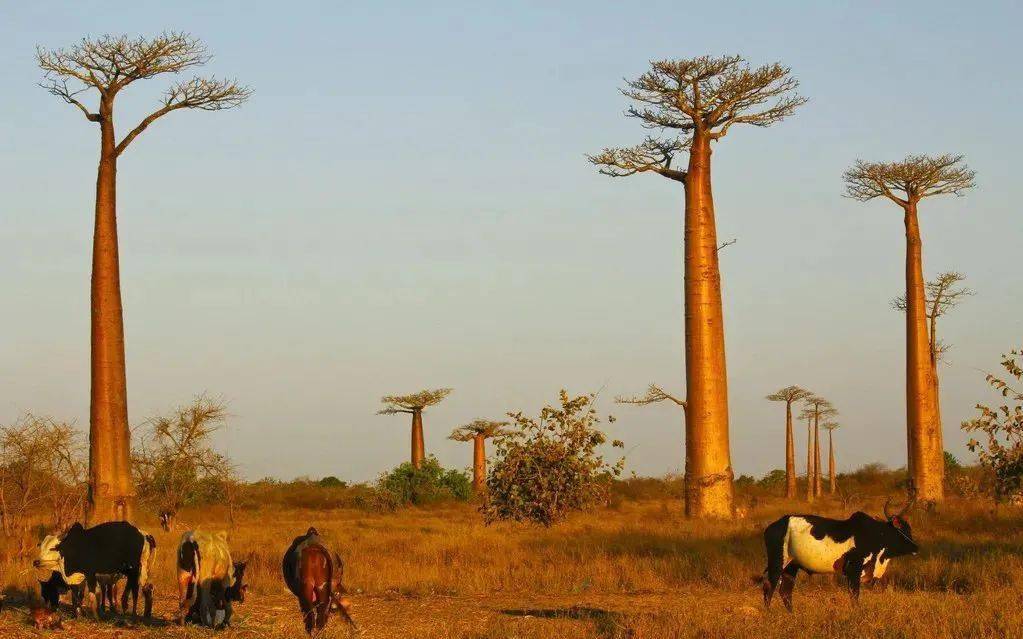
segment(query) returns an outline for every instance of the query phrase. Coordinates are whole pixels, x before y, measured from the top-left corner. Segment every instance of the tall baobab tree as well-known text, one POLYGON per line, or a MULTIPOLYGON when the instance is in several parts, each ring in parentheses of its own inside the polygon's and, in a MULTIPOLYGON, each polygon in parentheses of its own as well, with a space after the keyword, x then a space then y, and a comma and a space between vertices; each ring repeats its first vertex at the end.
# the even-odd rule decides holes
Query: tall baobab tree
MULTIPOLYGON (((956 286, 965 280, 965 275, 952 271, 940 273, 936 278, 925 283, 925 311, 929 326, 929 340, 930 354, 933 367, 933 381, 935 389, 938 431, 941 432, 940 385, 937 364, 941 361, 949 346, 937 337, 937 319, 951 310, 967 297, 975 294, 970 288, 956 286)), ((906 298, 904 294, 891 301, 894 309, 903 312, 907 310, 906 298)))
POLYGON ((785 402, 786 420, 785 426, 786 430, 785 448, 786 470, 786 497, 792 499, 796 497, 797 489, 797 484, 795 466, 795 460, 794 439, 792 421, 792 404, 811 396, 811 392, 798 386, 788 386, 776 392, 766 396, 766 400, 785 402))
POLYGON ((380 401, 386 406, 378 411, 379 415, 406 414, 412 415, 411 436, 411 463, 416 469, 421 468, 425 455, 422 416, 424 410, 439 403, 449 395, 452 390, 450 387, 432 390, 424 390, 414 394, 398 396, 383 396, 380 401))
POLYGON ((814 498, 823 495, 822 478, 822 469, 819 431, 821 420, 837 415, 838 412, 827 399, 814 395, 803 399, 806 406, 801 416, 812 419, 813 425, 812 431, 813 435, 813 465, 812 491, 814 498))
POLYGON ((834 495, 837 490, 835 456, 833 438, 833 432, 841 426, 835 422, 826 422, 820 426, 828 431, 829 441, 829 494, 834 495))
POLYGON ((167 90, 160 105, 118 141, 115 128, 115 99, 132 83, 164 74, 176 74, 205 64, 210 58, 203 43, 187 34, 168 33, 152 38, 120 36, 89 37, 66 49, 37 49, 37 63, 46 72, 41 87, 80 111, 88 122, 99 125, 100 149, 96 189, 91 292, 91 378, 89 506, 87 519, 90 524, 131 518, 136 497, 131 478, 122 303, 120 289, 116 210, 116 179, 118 159, 136 138, 159 118, 183 108, 216 111, 239 106, 249 97, 251 91, 232 80, 198 77, 173 83, 167 90), (94 90, 98 99, 95 109, 87 105, 83 95, 94 90))
POLYGON ((962 156, 948 154, 939 156, 911 155, 901 162, 882 163, 859 160, 844 174, 847 196, 860 201, 869 201, 883 196, 896 204, 903 210, 907 249, 905 267, 906 349, 907 438, 909 466, 913 487, 920 500, 933 503, 943 500, 944 454, 937 393, 935 352, 929 339, 922 259, 922 246, 918 215, 919 202, 924 198, 950 194, 960 195, 974 186, 975 173, 964 164, 962 156))
POLYGON ((477 419, 467 424, 455 429, 448 439, 464 442, 473 441, 473 491, 480 495, 485 488, 486 470, 485 440, 502 435, 509 422, 505 421, 495 421, 483 419, 477 419))
POLYGON ((807 451, 806 474, 806 501, 813 502, 815 497, 814 484, 814 468, 813 445, 813 415, 804 409, 799 417, 807 420, 807 451))
POLYGON ((740 56, 706 57, 651 62, 651 69, 626 85, 622 93, 633 102, 626 114, 639 120, 645 128, 676 132, 679 137, 651 138, 632 148, 608 148, 588 158, 605 175, 616 177, 652 172, 681 184, 685 190, 684 273, 686 396, 686 514, 690 517, 731 517, 733 513, 733 472, 730 458, 726 363, 717 236, 711 185, 711 145, 725 136, 733 125, 742 124, 765 127, 785 119, 806 101, 795 92, 799 84, 788 68, 776 63, 752 69, 740 56), (675 157, 684 152, 689 153, 686 169, 672 167, 675 157))

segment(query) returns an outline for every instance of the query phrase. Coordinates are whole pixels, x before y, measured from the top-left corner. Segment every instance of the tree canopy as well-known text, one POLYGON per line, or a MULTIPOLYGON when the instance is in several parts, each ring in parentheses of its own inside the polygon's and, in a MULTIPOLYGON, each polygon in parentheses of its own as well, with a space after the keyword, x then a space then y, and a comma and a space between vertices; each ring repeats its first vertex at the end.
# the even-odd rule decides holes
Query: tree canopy
POLYGON ((783 388, 773 393, 766 396, 765 399, 772 401, 783 401, 789 404, 807 399, 812 396, 812 392, 797 385, 792 385, 783 388))
POLYGON ((648 137, 638 146, 621 148, 609 147, 587 158, 606 176, 621 177, 650 171, 677 181, 685 181, 686 172, 671 167, 677 153, 688 149, 695 134, 717 140, 726 135, 732 125, 741 124, 763 127, 776 123, 789 116, 808 100, 796 93, 798 81, 790 75, 790 68, 776 63, 753 68, 740 56, 703 56, 688 59, 652 61, 650 70, 625 85, 621 92, 634 103, 626 111, 627 116, 639 119, 643 128, 678 131, 680 136, 666 138, 648 137))
POLYGON ((462 442, 471 441, 480 436, 486 439, 502 435, 510 422, 506 421, 498 421, 483 419, 475 419, 470 423, 454 429, 448 439, 462 442))
POLYGON ((441 388, 432 390, 424 390, 410 395, 391 395, 382 397, 381 402, 386 406, 376 414, 385 415, 404 413, 412 413, 423 410, 439 403, 449 395, 453 389, 449 388, 441 388))
POLYGON ((963 155, 944 154, 939 156, 911 155, 901 161, 891 162, 868 162, 860 159, 844 173, 847 197, 861 201, 866 201, 881 197, 885 197, 904 207, 914 204, 925 197, 947 194, 959 195, 974 186, 975 173, 963 161, 963 155))

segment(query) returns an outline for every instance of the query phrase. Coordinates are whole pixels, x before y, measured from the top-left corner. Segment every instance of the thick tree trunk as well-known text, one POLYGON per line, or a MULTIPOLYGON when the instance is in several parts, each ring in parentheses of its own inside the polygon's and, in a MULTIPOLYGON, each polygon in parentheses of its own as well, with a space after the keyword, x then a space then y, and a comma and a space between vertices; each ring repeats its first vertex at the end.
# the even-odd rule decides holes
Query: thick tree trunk
POLYGON ((831 495, 835 495, 837 491, 835 459, 833 440, 833 431, 829 431, 829 492, 831 495))
POLYGON ((807 453, 806 476, 806 497, 808 502, 814 502, 813 477, 813 427, 812 420, 807 419, 807 453))
POLYGON ((697 131, 693 137, 685 186, 686 195, 684 244, 685 356, 687 391, 686 448, 686 516, 696 518, 729 518, 733 516, 733 472, 730 460, 727 381, 722 303, 716 232, 711 185, 711 141, 704 132, 697 131))
POLYGON ((425 451, 422 418, 422 410, 414 410, 412 418, 411 437, 411 462, 414 468, 421 468, 425 457, 425 451))
POLYGON ((119 274, 118 244, 116 218, 116 154, 111 100, 103 99, 101 103, 101 154, 97 177, 91 294, 91 396, 90 419, 90 478, 87 519, 89 525, 110 521, 131 519, 133 513, 135 496, 130 469, 130 434, 128 424, 124 336, 119 274))
POLYGON ((786 497, 789 499, 795 499, 797 492, 797 486, 795 465, 794 437, 793 432, 791 402, 786 402, 786 497))
POLYGON ((485 445, 484 437, 477 434, 474 438, 473 474, 473 489, 476 494, 482 494, 485 487, 486 468, 485 445))
POLYGON ((935 373, 926 318, 922 261, 922 249, 916 204, 912 202, 905 207, 906 251, 906 314, 907 356, 906 360, 907 428, 911 477, 919 499, 925 502, 943 501, 944 455, 936 392, 935 373))
POLYGON ((823 495, 822 482, 823 468, 821 460, 821 452, 819 438, 819 416, 814 418, 814 493, 815 497, 819 497, 823 495))

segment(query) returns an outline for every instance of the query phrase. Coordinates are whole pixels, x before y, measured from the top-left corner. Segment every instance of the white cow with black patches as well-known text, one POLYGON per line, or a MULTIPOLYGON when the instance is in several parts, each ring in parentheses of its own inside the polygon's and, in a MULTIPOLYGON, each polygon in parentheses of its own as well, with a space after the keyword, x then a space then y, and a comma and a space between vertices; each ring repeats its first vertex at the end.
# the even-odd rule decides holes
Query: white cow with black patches
POLYGON ((812 515, 786 515, 768 526, 764 533, 767 562, 763 583, 764 604, 769 606, 776 588, 787 610, 792 610, 791 595, 799 569, 814 574, 840 574, 845 576, 854 600, 858 598, 861 583, 867 583, 884 575, 892 558, 916 553, 919 546, 913 541, 910 525, 902 516, 912 503, 912 499, 898 515, 887 515, 887 503, 885 508, 886 520, 880 520, 861 512, 856 512, 844 521, 812 515))

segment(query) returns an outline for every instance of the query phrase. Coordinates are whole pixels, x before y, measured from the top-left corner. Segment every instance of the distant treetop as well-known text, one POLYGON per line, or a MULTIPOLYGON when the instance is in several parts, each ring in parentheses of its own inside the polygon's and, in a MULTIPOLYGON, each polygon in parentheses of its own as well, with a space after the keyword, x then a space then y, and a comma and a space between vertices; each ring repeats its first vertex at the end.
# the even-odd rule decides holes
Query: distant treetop
POLYGON ((414 413, 439 403, 451 393, 453 389, 449 388, 442 388, 431 390, 424 390, 414 394, 384 396, 380 400, 386 406, 377 413, 383 415, 402 413, 414 413))

